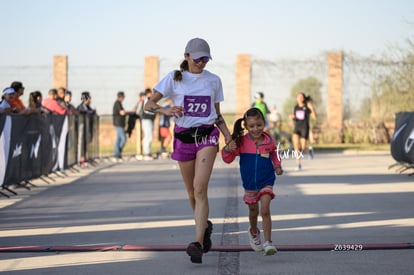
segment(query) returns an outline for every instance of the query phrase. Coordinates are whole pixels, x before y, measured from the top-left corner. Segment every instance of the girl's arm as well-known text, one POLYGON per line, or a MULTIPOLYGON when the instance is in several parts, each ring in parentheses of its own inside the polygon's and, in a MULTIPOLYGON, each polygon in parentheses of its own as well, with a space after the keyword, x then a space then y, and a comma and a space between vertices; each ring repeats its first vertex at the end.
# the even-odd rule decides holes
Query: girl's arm
POLYGON ((239 156, 239 151, 234 141, 232 141, 224 147, 221 152, 223 161, 227 163, 231 163, 236 157, 238 154, 239 156))

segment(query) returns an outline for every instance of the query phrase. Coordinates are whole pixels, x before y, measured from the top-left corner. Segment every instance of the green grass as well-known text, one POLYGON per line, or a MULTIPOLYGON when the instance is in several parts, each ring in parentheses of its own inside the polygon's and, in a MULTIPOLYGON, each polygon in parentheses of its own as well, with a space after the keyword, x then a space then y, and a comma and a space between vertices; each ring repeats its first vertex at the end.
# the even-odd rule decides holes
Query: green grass
POLYGON ((333 152, 334 151, 386 151, 390 152, 390 144, 312 144, 313 148, 317 149, 319 151, 333 152))

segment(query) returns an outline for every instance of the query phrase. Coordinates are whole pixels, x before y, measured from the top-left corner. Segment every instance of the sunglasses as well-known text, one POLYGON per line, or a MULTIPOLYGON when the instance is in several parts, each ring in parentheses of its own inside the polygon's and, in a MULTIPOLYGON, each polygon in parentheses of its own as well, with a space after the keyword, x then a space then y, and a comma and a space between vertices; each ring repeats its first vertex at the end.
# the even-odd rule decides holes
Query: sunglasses
POLYGON ((210 58, 208 56, 204 56, 196 59, 193 59, 194 63, 198 63, 202 61, 203 63, 207 63, 208 62, 210 58))

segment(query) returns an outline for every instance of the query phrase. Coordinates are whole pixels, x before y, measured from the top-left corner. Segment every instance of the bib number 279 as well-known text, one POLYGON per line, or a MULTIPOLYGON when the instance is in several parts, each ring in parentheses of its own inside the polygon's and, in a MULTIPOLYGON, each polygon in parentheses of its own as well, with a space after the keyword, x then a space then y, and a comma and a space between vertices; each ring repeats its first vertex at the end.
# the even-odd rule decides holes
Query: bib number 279
POLYGON ((211 100, 210 96, 185 96, 184 99, 185 116, 202 117, 208 117, 210 114, 211 110, 210 105, 211 107, 211 100))

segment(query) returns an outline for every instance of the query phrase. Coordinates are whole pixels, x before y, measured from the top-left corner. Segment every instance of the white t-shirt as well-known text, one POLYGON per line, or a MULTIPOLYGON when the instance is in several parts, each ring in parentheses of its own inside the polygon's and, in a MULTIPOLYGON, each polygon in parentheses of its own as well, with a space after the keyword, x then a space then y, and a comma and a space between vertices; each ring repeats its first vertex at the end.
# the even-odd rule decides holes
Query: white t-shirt
POLYGON ((6 109, 11 107, 9 103, 4 99, 5 100, 1 101, 0 106, 0 113, 3 113, 6 109))
POLYGON ((197 127, 203 125, 213 125, 217 117, 215 106, 215 104, 224 100, 223 91, 221 80, 218 76, 204 69, 203 72, 199 74, 193 74, 186 71, 182 73, 182 81, 174 81, 174 71, 165 76, 153 89, 157 91, 165 97, 170 97, 173 101, 175 106, 182 106, 184 109, 184 116, 177 118, 173 118, 176 125, 183 128, 197 127))

